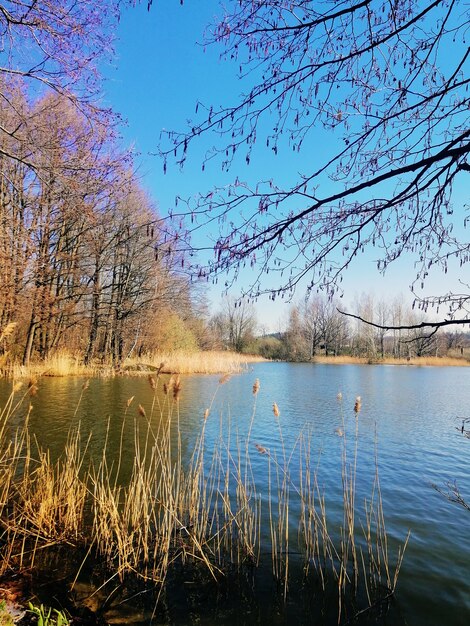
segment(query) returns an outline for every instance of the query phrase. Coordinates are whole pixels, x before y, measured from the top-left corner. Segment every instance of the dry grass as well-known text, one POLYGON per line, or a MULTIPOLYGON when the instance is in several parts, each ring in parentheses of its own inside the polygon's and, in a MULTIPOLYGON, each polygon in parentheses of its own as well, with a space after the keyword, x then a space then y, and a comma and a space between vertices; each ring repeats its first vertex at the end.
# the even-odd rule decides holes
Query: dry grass
MULTIPOLYGON (((16 363, 10 363, 4 369, 4 373, 9 377, 15 380, 27 378, 38 378, 44 376, 58 377, 75 376, 86 376, 90 377, 99 375, 103 372, 103 368, 96 365, 85 366, 77 355, 71 354, 65 351, 61 351, 50 357, 42 361, 32 362, 26 366, 16 363)), ((107 369, 111 372, 111 367, 107 369)))
POLYGON ((0 363, 0 367, 3 374, 15 380, 27 378, 46 376, 56 377, 77 376, 89 377, 102 376, 114 376, 118 374, 135 375, 144 374, 154 371, 160 371, 164 373, 191 374, 238 373, 246 370, 250 363, 264 361, 262 357, 223 351, 215 351, 156 353, 139 358, 127 358, 119 368, 95 362, 89 365, 84 365, 80 356, 63 351, 42 361, 33 362, 26 366, 16 363, 0 363))
POLYGON ((186 352, 154 353, 140 359, 126 359, 123 364, 123 369, 127 371, 136 372, 141 368, 159 369, 163 362, 162 373, 193 374, 191 373, 203 374, 236 373, 246 370, 250 363, 259 362, 265 360, 261 357, 224 351, 201 351, 199 352, 186 352))
POLYGON ((331 364, 376 364, 397 365, 420 366, 470 366, 470 361, 465 358, 451 357, 416 357, 408 359, 406 358, 398 359, 390 357, 372 359, 365 357, 356 357, 344 355, 340 356, 323 356, 319 355, 314 357, 314 363, 331 364))
POLYGON ((272 407, 280 444, 275 452, 251 440, 260 382, 253 383, 253 409, 246 433, 233 435, 230 425, 220 425, 220 435, 210 450, 206 442, 207 421, 211 418, 211 401, 189 459, 184 459, 179 419, 180 376, 173 376, 164 396, 159 392, 160 377, 148 377, 155 397, 150 409, 134 419, 135 444, 130 479, 124 483, 121 476, 124 429, 133 398, 128 400, 120 433, 121 446, 117 459, 110 456, 106 437, 100 461, 95 465, 84 466, 88 442, 81 443, 79 427, 70 434, 62 456, 53 463, 48 452, 40 449, 29 434, 27 408, 23 426, 12 434, 9 419, 20 410, 29 390, 15 388, 0 417, 0 573, 33 566, 38 550, 59 544, 84 548, 106 566, 110 578, 139 578, 163 590, 168 573, 176 566, 201 567, 216 581, 228 570, 257 567, 262 551, 271 552, 272 574, 288 596, 291 552, 302 555, 307 583, 312 575, 325 592, 333 584, 338 602, 338 621, 344 613, 344 605, 360 594, 367 597, 368 606, 394 593, 403 556, 402 548, 393 563, 387 537, 377 470, 370 498, 361 511, 355 499, 358 429, 357 412, 355 430, 348 445, 345 421, 337 432, 342 439, 341 451, 343 522, 332 531, 327 512, 326 499, 318 482, 317 465, 312 458, 312 436, 302 431, 290 449, 286 448, 282 427, 282 414, 277 404, 272 407), (251 451, 265 458, 269 510, 262 511, 251 459, 251 451), (262 545, 261 524, 269 524, 270 546, 262 545))

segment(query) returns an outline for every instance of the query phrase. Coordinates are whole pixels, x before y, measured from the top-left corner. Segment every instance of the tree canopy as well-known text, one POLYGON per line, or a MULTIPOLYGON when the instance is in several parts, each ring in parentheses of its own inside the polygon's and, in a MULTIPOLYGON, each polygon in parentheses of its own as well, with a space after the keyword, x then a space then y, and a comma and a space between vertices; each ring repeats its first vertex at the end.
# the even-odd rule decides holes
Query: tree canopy
MULTIPOLYGON (((197 269, 200 276, 228 273, 227 286, 248 263, 258 272, 245 294, 255 298, 266 291, 273 298, 293 291, 300 282, 309 290, 324 289, 330 296, 338 291, 342 273, 366 247, 376 247, 377 269, 383 272, 395 259, 410 253, 415 265, 414 285, 422 285, 434 267, 445 273, 453 257, 463 267, 470 259, 463 191, 470 167, 468 160, 470 143, 468 82, 469 47, 467 42, 470 13, 467 4, 452 0, 354 0, 314 2, 303 0, 265 0, 253 2, 226 2, 224 14, 207 33, 206 42, 221 47, 223 59, 236 62, 244 92, 237 101, 225 107, 212 103, 196 106, 196 117, 183 132, 171 132, 161 147, 165 167, 171 158, 183 166, 193 143, 205 134, 213 136, 213 144, 202 165, 215 160, 225 170, 232 168, 234 183, 202 194, 185 209, 195 224, 218 221, 220 229, 211 262, 197 269), (284 186, 267 172, 261 180, 243 182, 237 175, 237 163, 250 161, 257 151, 273 153, 287 161, 292 153, 303 155, 302 170, 290 184, 284 186), (319 130, 331 133, 331 144, 315 145, 319 130), (274 286, 266 286, 265 275, 269 272, 276 277, 274 286)), ((469 294, 447 293, 420 301, 420 306, 447 304, 453 316, 468 304, 469 294)))
POLYGON ((117 126, 119 116, 104 108, 98 100, 101 95, 101 82, 99 63, 112 56, 112 48, 120 7, 131 0, 106 0, 98 5, 92 0, 6 0, 0 2, 0 101, 4 114, 0 122, 0 156, 11 158, 34 168, 41 167, 31 146, 35 139, 35 120, 28 115, 29 111, 17 108, 15 100, 10 97, 14 87, 22 92, 25 99, 34 100, 50 92, 60 96, 72 103, 83 116, 88 119, 89 132, 93 133, 96 126, 105 123, 110 133, 110 122, 117 126))

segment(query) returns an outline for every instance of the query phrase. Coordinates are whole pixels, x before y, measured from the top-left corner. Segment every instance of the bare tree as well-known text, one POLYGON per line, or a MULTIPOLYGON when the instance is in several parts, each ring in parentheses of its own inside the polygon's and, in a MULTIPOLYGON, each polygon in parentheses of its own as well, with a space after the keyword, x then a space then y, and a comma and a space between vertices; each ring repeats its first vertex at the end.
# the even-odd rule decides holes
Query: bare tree
POLYGON ((402 337, 403 329, 401 328, 404 322, 404 305, 402 296, 394 299, 391 305, 391 323, 394 328, 393 331, 393 346, 392 353, 395 358, 401 358, 402 354, 402 337))
POLYGON ((309 349, 308 351, 310 358, 314 358, 317 348, 318 348, 323 337, 322 310, 322 300, 320 296, 316 295, 316 296, 308 299, 304 304, 302 311, 303 325, 305 338, 309 345, 309 349))
POLYGON ((377 346, 380 352, 381 358, 384 358, 385 350, 385 340, 387 333, 387 325, 389 324, 390 316, 390 311, 389 304, 382 299, 378 301, 375 307, 375 316, 378 322, 379 328, 377 328, 375 333, 377 346))
MULTIPOLYGON (((377 267, 382 272, 398 257, 410 252, 417 263, 414 284, 420 286, 434 267, 446 272, 452 257, 464 265, 469 261, 467 237, 460 237, 455 226, 465 223, 462 205, 452 192, 467 181, 469 169, 470 131, 468 124, 468 68, 470 53, 466 39, 470 18, 468 4, 452 0, 432 0, 424 4, 415 0, 358 0, 314 2, 301 0, 265 0, 261 2, 226 2, 226 12, 208 33, 207 42, 221 46, 224 58, 236 61, 243 84, 243 96, 230 106, 201 105, 187 131, 171 134, 161 148, 165 168, 174 153, 179 164, 183 165, 192 143, 205 134, 213 134, 214 144, 203 161, 218 160, 225 171, 242 160, 249 164, 257 150, 280 153, 306 151, 306 170, 287 186, 267 175, 251 183, 236 178, 231 186, 218 188, 200 196, 188 209, 198 219, 220 220, 221 233, 215 244, 215 257, 199 273, 231 272, 227 284, 247 262, 260 270, 247 292, 253 297, 267 291, 274 298, 305 280, 308 289, 320 288, 334 294, 342 273, 367 246, 377 248, 377 267), (331 132, 332 139, 318 151, 318 128, 331 132), (273 288, 264 286, 263 272, 277 273, 279 283, 273 288)), ((452 317, 466 308, 470 294, 449 293, 422 301, 421 306, 449 304, 452 317)))
POLYGON ((2 37, 4 62, 1 73, 20 76, 37 82, 55 90, 70 94, 81 89, 89 97, 91 89, 95 89, 98 75, 97 60, 105 54, 111 52, 112 28, 116 23, 119 15, 119 2, 115 0, 104 0, 97 12, 95 2, 88 0, 36 0, 32 2, 24 2, 17 0, 3 0, 0 5, 0 30, 2 37))
POLYGON ((0 0, 0 324, 6 327, 14 320, 17 355, 21 349, 24 364, 34 357, 44 358, 61 345, 83 353, 86 361, 104 354, 117 365, 130 351, 155 348, 155 339, 144 329, 145 323, 168 316, 184 326, 193 314, 189 278, 176 269, 185 259, 170 246, 174 233, 172 225, 164 225, 153 204, 139 186, 133 171, 132 152, 120 148, 116 130, 121 119, 97 101, 100 87, 99 62, 112 55, 112 43, 120 9, 132 0, 105 0, 99 6, 92 0, 36 0, 32 1, 0 0))
MULTIPOLYGON (((298 305, 290 308, 286 331, 283 335, 287 359, 294 361, 305 361, 309 359, 313 356, 312 351, 313 343, 315 338, 312 335, 314 321, 309 314, 306 321, 305 315, 306 311, 302 311, 302 307, 298 305)), ((312 309, 316 319, 316 310, 312 309)))
POLYGON ((349 314, 349 317, 356 319, 361 322, 356 324, 354 335, 354 343, 353 350, 358 355, 364 355, 371 359, 375 359, 377 355, 377 348, 375 326, 363 324, 364 320, 374 320, 375 312, 375 304, 373 295, 364 293, 357 297, 354 306, 357 314, 349 314))
POLYGON ((339 302, 325 297, 320 302, 320 332, 322 339, 324 352, 326 356, 330 354, 336 355, 340 353, 349 334, 348 327, 348 323, 344 316, 339 313, 337 307, 339 302))
MULTIPOLYGON (((31 219, 31 209, 28 190, 32 183, 29 168, 20 161, 11 159, 4 154, 21 151, 22 142, 20 138, 24 135, 24 129, 18 129, 16 138, 0 133, 0 325, 4 327, 11 322, 18 321, 18 312, 22 309, 21 296, 24 290, 24 282, 29 250, 29 227, 31 219)), ((28 106, 26 96, 18 80, 7 84, 0 77, 0 82, 3 86, 5 95, 8 94, 8 102, 0 98, 0 118, 5 125, 18 126, 18 113, 23 117, 28 106)))
POLYGON ((300 304, 291 307, 287 324, 286 332, 282 334, 287 358, 298 361, 307 361, 312 359, 321 349, 326 355, 331 354, 337 355, 344 349, 349 337, 348 319, 339 313, 337 309, 338 302, 318 295, 309 298, 300 304))
POLYGON ((244 301, 239 303, 233 297, 227 297, 224 301, 222 310, 216 315, 212 321, 213 328, 218 331, 222 343, 228 348, 237 352, 242 352, 249 342, 253 340, 257 322, 253 306, 244 301))
POLYGON ((436 333, 423 332, 421 328, 416 328, 416 324, 425 322, 423 314, 412 313, 405 322, 409 327, 402 341, 409 356, 423 357, 436 355, 438 345, 436 333))

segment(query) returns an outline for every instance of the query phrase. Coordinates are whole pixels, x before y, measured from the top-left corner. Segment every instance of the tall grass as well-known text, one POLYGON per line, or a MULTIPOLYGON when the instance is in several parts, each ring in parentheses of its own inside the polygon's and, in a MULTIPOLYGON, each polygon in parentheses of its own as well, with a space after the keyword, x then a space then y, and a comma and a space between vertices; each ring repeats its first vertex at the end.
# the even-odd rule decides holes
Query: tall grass
POLYGON ((247 370, 250 364, 264 360, 262 357, 225 351, 206 351, 188 352, 184 351, 158 352, 139 357, 126 358, 118 367, 110 363, 102 363, 98 361, 85 365, 80 355, 70 353, 66 351, 60 351, 55 354, 43 360, 32 362, 26 366, 13 361, 8 361, 8 354, 2 355, 0 362, 0 373, 15 380, 45 376, 59 377, 72 376, 114 376, 118 374, 132 375, 147 374, 151 372, 159 372, 171 374, 200 374, 239 373, 247 370))
POLYGON ((130 417, 131 397, 126 404, 120 435, 121 447, 116 459, 110 453, 107 437, 99 461, 86 462, 89 439, 82 440, 79 425, 70 433, 62 455, 55 463, 31 436, 28 424, 29 409, 22 407, 28 392, 15 389, 6 404, 0 419, 0 573, 33 566, 39 551, 52 546, 67 545, 85 550, 88 559, 98 558, 111 579, 138 578, 162 591, 169 573, 183 567, 198 568, 216 581, 233 571, 255 568, 264 560, 261 554, 270 553, 272 575, 280 586, 284 598, 288 597, 292 557, 302 560, 306 581, 319 581, 324 593, 336 593, 339 622, 344 614, 344 607, 357 597, 367 597, 362 611, 394 593, 406 543, 392 559, 387 535, 377 468, 370 497, 362 508, 356 501, 358 438, 357 414, 350 444, 344 419, 338 434, 342 438, 341 455, 343 518, 338 529, 328 518, 327 499, 318 480, 318 463, 312 456, 312 433, 303 430, 289 450, 285 444, 279 407, 273 406, 279 443, 273 451, 251 439, 260 382, 253 384, 253 409, 246 432, 242 434, 222 425, 215 443, 208 446, 206 431, 213 400, 205 411, 200 430, 189 457, 184 453, 179 418, 180 377, 174 375, 161 391, 159 376, 148 378, 155 395, 149 412, 139 405, 139 419, 130 417), (134 419, 134 451, 129 478, 123 472, 123 442, 125 421, 134 419), (263 509, 251 454, 261 455, 268 492, 267 508, 263 509), (24 424, 14 433, 11 428, 12 417, 24 410, 24 424))
POLYGON ((103 366, 98 364, 84 365, 79 355, 72 354, 64 350, 56 353, 43 360, 33 361, 27 365, 23 365, 15 361, 9 362, 3 367, 2 371, 4 375, 15 380, 38 378, 42 376, 64 377, 67 376, 88 376, 109 375, 113 373, 113 368, 103 366))
POLYGON ((138 372, 140 368, 151 368, 166 373, 188 374, 193 373, 203 374, 236 373, 245 371, 250 363, 263 361, 263 357, 226 351, 200 351, 196 352, 178 351, 170 352, 156 352, 140 358, 127 358, 123 364, 123 370, 130 372, 138 372))

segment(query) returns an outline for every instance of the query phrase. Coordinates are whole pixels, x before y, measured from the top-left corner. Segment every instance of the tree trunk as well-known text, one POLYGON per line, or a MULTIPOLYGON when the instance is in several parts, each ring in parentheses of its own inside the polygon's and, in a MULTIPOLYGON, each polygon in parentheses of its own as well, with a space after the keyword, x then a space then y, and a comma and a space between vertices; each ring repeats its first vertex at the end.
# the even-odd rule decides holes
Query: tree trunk
POLYGON ((36 330, 38 326, 38 322, 32 317, 28 331, 27 336, 23 359, 23 365, 29 365, 30 362, 33 345, 36 330))

